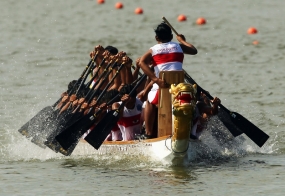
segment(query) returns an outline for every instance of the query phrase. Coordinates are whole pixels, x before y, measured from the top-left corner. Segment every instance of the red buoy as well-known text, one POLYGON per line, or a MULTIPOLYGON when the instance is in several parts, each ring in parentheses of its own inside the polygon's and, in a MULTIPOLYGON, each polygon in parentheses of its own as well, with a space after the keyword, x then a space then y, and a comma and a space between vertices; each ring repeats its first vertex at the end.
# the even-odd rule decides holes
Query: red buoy
POLYGON ((106 2, 103 0, 97 0, 98 5, 99 4, 102 4, 106 2))
POLYGON ((117 2, 115 5, 115 8, 118 9, 122 9, 123 8, 123 4, 121 2, 117 2))
POLYGON ((139 7, 135 9, 135 14, 143 14, 143 9, 139 7))
POLYGON ((256 34, 258 32, 256 28, 252 27, 250 27, 247 31, 248 34, 256 34))
POLYGON ((180 22, 188 20, 187 19, 187 17, 185 15, 181 14, 177 17, 177 20, 180 22))
POLYGON ((206 23, 206 19, 202 17, 201 17, 196 20, 196 24, 201 25, 207 24, 206 23))

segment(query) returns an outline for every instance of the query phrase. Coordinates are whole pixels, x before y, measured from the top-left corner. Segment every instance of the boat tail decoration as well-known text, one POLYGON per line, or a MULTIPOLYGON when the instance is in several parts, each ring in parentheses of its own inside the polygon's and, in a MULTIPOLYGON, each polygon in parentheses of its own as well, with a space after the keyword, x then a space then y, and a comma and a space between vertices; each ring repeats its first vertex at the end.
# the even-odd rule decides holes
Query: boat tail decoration
POLYGON ((192 121, 194 114, 196 102, 196 98, 197 86, 195 83, 194 85, 187 83, 179 83, 178 85, 172 84, 169 90, 172 96, 172 116, 173 114, 172 123, 172 130, 171 145, 173 153, 178 153, 185 154, 187 150, 189 145, 189 141, 192 125, 192 121))

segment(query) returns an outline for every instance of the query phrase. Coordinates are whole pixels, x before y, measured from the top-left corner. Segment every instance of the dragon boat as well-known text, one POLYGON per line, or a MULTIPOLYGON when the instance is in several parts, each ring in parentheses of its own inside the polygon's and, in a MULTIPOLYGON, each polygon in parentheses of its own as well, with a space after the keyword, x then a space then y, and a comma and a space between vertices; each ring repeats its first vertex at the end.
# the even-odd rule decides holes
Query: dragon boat
MULTIPOLYGON (((47 146, 53 150, 66 156, 73 155, 79 155, 108 154, 112 156, 119 156, 123 154, 134 155, 144 154, 162 160, 178 161, 177 163, 181 163, 184 158, 195 154, 197 145, 197 140, 191 140, 190 136, 196 103, 196 96, 197 89, 206 94, 208 98, 213 98, 208 92, 203 89, 184 71, 162 71, 159 76, 169 84, 171 84, 170 88, 165 88, 159 89, 159 98, 157 119, 158 123, 157 134, 157 138, 143 140, 121 141, 104 141, 107 135, 98 139, 102 142, 98 148, 82 139, 78 143, 79 135, 78 139, 71 134, 68 135, 72 136, 70 150, 64 150, 60 142, 60 146, 54 148, 52 142, 56 139, 48 140, 53 146, 46 145, 47 137, 47 133, 54 130, 58 127, 57 121, 53 121, 53 117, 57 114, 54 109, 57 102, 52 106, 48 106, 44 108, 18 130, 21 134, 31 139, 31 141, 40 147, 45 148, 47 146), (188 82, 184 84, 184 78, 188 82)), ((231 137, 236 137, 244 133, 258 146, 262 147, 268 139, 269 136, 240 114, 229 110, 220 103, 218 117, 227 131, 231 132, 231 137)), ((76 131, 77 134, 81 133, 78 129, 85 124, 80 121, 79 126, 72 126, 72 131, 76 131)), ((86 115, 84 122, 89 122, 90 118, 86 115)))
POLYGON ((159 90, 158 116, 157 117, 158 121, 157 138, 143 140, 121 141, 104 141, 100 148, 96 150, 84 140, 82 138, 72 154, 111 154, 115 153, 117 155, 121 153, 135 154, 142 153, 155 157, 161 160, 173 160, 177 158, 182 159, 187 155, 187 151, 192 151, 189 147, 191 142, 190 137, 193 116, 195 111, 196 98, 195 98, 197 87, 195 84, 184 83, 184 71, 162 71, 159 78, 163 78, 168 84, 171 84, 170 88, 164 88, 159 90))

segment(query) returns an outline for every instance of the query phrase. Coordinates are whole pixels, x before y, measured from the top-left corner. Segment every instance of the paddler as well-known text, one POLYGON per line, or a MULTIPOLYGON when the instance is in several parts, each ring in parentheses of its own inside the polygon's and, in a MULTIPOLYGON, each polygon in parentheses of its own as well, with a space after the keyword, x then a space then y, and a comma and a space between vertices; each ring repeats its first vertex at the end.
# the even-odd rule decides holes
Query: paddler
POLYGON ((171 29, 166 23, 162 22, 154 29, 155 35, 155 39, 157 42, 157 44, 151 47, 140 59, 140 67, 144 72, 154 83, 151 90, 148 94, 148 100, 147 100, 144 113, 145 117, 145 134, 143 134, 141 139, 146 139, 153 138, 156 134, 153 129, 154 122, 158 101, 158 88, 166 88, 170 86, 163 79, 159 79, 159 75, 160 71, 177 71, 182 70, 182 66, 184 57, 184 54, 195 55, 197 54, 197 49, 191 44, 186 41, 184 35, 180 34, 176 36, 179 43, 172 42, 173 36, 171 29), (151 63, 154 67, 154 73, 149 66, 151 63))

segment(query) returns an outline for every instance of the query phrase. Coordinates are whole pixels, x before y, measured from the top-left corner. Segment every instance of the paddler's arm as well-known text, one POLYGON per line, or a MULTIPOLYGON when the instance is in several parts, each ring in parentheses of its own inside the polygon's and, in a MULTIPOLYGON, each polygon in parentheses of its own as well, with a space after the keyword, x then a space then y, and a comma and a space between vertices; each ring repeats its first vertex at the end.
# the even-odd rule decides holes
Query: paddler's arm
MULTIPOLYGON (((130 99, 130 96, 128 94, 124 94, 121 98, 121 100, 123 103, 127 103, 130 99)), ((120 107, 120 103, 116 102, 112 104, 112 110, 116 110, 120 107)), ((119 114, 119 118, 120 120, 123 116, 124 109, 123 108, 124 107, 120 108, 119 114)))
POLYGON ((221 100, 217 97, 216 97, 212 100, 211 101, 213 106, 209 106, 205 104, 207 103, 203 102, 201 103, 197 103, 197 106, 201 114, 202 113, 206 113, 208 115, 214 115, 218 114, 218 106, 221 102, 221 100))
POLYGON ((152 51, 150 48, 141 58, 139 64, 144 73, 155 83, 161 88, 167 88, 169 85, 163 80, 156 77, 154 73, 150 68, 149 65, 151 64, 152 60, 152 51))
POLYGON ((139 64, 140 60, 140 56, 138 59, 137 57, 135 69, 133 73, 132 72, 133 77, 133 81, 135 81, 138 77, 140 68, 139 64))
POLYGON ((182 49, 185 54, 196 55, 198 52, 196 48, 191 44, 187 42, 185 37, 183 36, 185 35, 180 34, 176 36, 177 39, 180 44, 180 45, 182 49))
POLYGON ((147 100, 147 98, 148 94, 152 87, 153 83, 153 81, 150 81, 146 86, 144 90, 140 92, 137 96, 142 102, 147 100))

